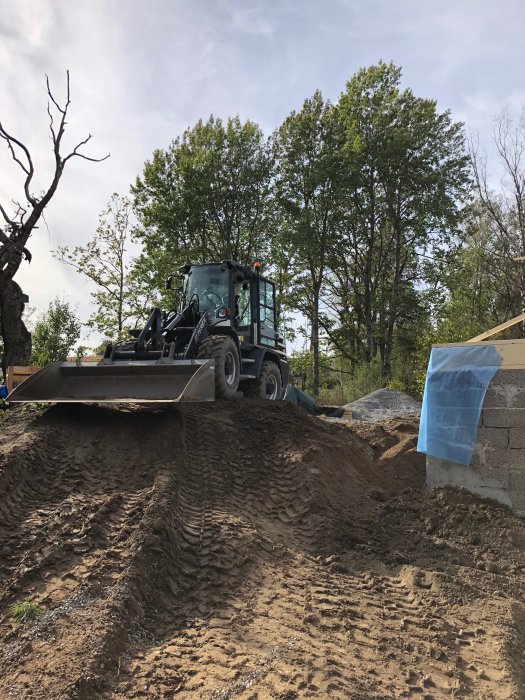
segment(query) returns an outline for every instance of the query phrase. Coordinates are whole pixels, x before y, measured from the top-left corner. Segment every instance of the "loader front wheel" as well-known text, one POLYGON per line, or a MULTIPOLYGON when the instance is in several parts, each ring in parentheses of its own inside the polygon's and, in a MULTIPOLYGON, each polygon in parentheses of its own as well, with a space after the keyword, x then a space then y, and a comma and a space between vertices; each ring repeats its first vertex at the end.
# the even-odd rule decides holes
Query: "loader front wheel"
POLYGON ((215 362, 215 388, 216 398, 221 399, 230 399, 234 397, 238 389, 240 373, 240 361, 237 347, 233 339, 228 336, 210 335, 201 344, 198 350, 197 359, 213 359, 215 362))
POLYGON ((277 400, 281 397, 282 387, 282 380, 279 368, 275 362, 271 361, 265 361, 262 364, 259 376, 256 380, 243 383, 242 388, 246 397, 260 398, 270 400, 277 400))

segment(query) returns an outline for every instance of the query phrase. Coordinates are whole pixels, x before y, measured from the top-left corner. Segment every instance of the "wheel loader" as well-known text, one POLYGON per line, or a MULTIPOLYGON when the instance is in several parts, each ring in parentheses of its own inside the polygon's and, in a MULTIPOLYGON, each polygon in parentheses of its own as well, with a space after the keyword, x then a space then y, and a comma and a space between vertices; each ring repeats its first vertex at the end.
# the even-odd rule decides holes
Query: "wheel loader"
MULTIPOLYGON (((290 376, 283 339, 278 333, 276 321, 275 284, 261 275, 257 266, 253 269, 230 260, 218 263, 188 264, 180 269, 182 285, 177 289, 179 300, 177 309, 167 312, 155 307, 143 328, 132 331, 129 340, 107 345, 103 359, 96 363, 52 363, 31 376, 15 388, 6 399, 10 402, 81 402, 85 403, 207 401, 232 398, 239 395, 275 400, 280 398, 290 376)), ((172 288, 173 278, 169 279, 166 287, 172 288)))

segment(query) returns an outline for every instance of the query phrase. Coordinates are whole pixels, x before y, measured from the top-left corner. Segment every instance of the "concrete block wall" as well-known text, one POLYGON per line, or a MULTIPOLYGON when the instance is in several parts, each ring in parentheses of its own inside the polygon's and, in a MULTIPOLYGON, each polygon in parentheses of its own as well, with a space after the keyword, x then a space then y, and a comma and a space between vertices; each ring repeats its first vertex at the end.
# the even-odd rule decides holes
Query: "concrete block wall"
POLYGON ((508 506, 515 514, 525 517, 525 370, 507 369, 497 371, 487 390, 479 422, 476 445, 470 465, 466 466, 427 456, 427 484, 430 488, 449 484, 461 486, 473 492, 498 501, 508 506))

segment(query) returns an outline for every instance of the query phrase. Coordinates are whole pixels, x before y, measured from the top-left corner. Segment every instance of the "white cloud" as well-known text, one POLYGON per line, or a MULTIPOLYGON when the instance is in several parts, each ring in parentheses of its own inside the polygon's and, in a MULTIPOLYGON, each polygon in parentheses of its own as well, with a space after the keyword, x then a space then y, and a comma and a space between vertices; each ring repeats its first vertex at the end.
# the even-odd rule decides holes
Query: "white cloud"
POLYGON ((268 34, 273 33, 276 29, 277 24, 275 19, 265 16, 264 7, 249 7, 243 6, 241 7, 233 5, 230 10, 231 16, 231 25, 233 29, 249 34, 268 34))
MULTIPOLYGON (((50 235, 42 225, 29 243, 35 259, 21 268, 19 282, 42 311, 59 290, 65 292, 86 319, 90 312, 88 288, 80 283, 76 274, 50 257, 49 249, 59 244, 79 244, 91 238, 99 215, 113 191, 124 195, 155 147, 166 147, 170 140, 202 116, 237 114, 258 121, 268 133, 318 87, 330 99, 336 99, 355 70, 383 59, 403 66, 403 81, 419 95, 436 98, 440 109, 451 108, 454 117, 479 130, 482 142, 490 138, 492 116, 505 105, 517 112, 525 102, 525 85, 520 68, 525 64, 525 42, 521 39, 525 18, 523 0, 435 0, 326 0, 281 0, 201 0, 191 3, 180 0, 80 0, 59 3, 52 0, 3 0, 0 22, 0 119, 30 146, 36 163, 38 188, 46 185, 53 168, 48 135, 44 74, 48 72, 54 89, 62 96, 66 68, 71 72, 72 103, 66 142, 71 146, 91 131, 94 135, 88 153, 99 156, 111 150, 111 158, 102 164, 72 161, 46 214, 50 235)), ((13 168, 7 152, 0 143, 0 201, 22 196, 20 174, 13 168)))

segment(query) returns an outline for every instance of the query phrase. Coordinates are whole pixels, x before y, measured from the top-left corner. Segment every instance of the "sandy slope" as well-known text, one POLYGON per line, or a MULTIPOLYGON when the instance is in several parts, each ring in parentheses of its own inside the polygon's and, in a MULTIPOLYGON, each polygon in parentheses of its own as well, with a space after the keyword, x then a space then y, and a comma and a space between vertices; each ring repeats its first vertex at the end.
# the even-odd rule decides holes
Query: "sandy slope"
POLYGON ((52 408, 34 415, 12 414, 0 427, 0 698, 32 699, 239 698, 525 698, 525 525, 502 508, 458 490, 425 492, 423 459, 414 452, 416 425, 409 423, 350 427, 313 418, 290 406, 249 402, 185 406, 170 413, 115 411, 85 407, 52 408), (33 625, 15 623, 7 614, 8 605, 21 600, 37 601, 44 611, 33 625))

